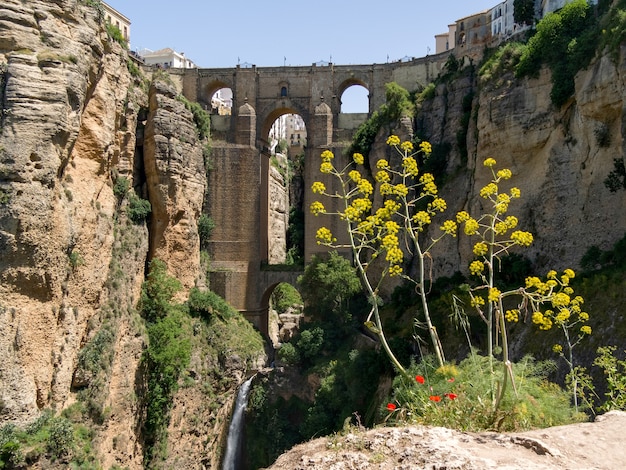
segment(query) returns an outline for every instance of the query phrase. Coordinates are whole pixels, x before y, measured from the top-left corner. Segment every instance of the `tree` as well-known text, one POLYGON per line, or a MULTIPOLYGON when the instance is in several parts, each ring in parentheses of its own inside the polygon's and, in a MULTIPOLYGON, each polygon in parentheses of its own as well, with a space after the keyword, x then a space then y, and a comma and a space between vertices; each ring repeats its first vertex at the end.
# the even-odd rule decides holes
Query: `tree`
POLYGON ((327 257, 315 255, 307 266, 303 275, 298 280, 303 300, 308 311, 319 318, 325 320, 332 319, 333 314, 339 312, 347 313, 347 300, 361 289, 360 281, 349 261, 334 251, 329 253, 327 257))
POLYGON ((515 23, 522 24, 527 24, 529 25, 533 23, 535 15, 534 7, 535 1, 533 0, 514 0, 514 19, 515 23))

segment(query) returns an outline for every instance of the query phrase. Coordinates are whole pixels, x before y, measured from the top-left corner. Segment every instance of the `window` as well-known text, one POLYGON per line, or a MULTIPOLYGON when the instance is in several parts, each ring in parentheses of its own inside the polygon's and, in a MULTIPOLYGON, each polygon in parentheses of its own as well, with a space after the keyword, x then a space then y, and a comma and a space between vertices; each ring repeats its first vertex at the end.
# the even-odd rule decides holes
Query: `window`
POLYGON ((283 97, 287 97, 287 87, 283 86, 282 88, 281 86, 280 96, 283 97))

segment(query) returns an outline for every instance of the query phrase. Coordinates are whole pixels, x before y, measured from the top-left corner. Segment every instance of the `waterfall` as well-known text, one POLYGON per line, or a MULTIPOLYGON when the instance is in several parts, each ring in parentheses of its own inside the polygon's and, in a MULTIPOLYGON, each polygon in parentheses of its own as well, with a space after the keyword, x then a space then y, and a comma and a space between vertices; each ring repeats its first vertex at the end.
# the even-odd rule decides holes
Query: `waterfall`
POLYGON ((242 384, 238 392, 229 428, 225 456, 224 455, 222 470, 238 470, 240 463, 242 451, 244 416, 252 381, 254 377, 252 377, 242 384))

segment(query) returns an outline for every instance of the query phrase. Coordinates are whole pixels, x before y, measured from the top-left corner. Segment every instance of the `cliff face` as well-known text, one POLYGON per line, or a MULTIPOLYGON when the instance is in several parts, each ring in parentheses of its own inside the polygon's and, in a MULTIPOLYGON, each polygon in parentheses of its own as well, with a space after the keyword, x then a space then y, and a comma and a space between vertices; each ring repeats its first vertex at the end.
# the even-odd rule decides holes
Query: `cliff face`
MULTIPOLYGON (((490 172, 481 164, 488 156, 496 159, 498 168, 511 168, 513 175, 510 185, 522 189, 522 198, 511 205, 511 213, 519 217, 521 229, 533 232, 536 242, 523 253, 531 258, 540 272, 551 269, 577 268, 582 256, 592 244, 607 250, 626 233, 626 218, 622 217, 626 194, 623 190, 612 194, 603 182, 614 167, 614 158, 624 158, 626 51, 622 48, 621 60, 616 64, 605 56, 595 60, 589 68, 577 74, 575 96, 560 109, 555 109, 549 97, 552 86, 549 71, 544 69, 537 79, 516 80, 512 75, 504 77, 496 83, 477 83, 478 79, 464 78, 439 87, 435 98, 424 106, 418 120, 419 126, 433 143, 448 143, 452 148, 447 161, 447 182, 440 190, 452 211, 467 210, 476 216, 483 210, 478 192, 490 179, 490 172), (464 113, 469 113, 469 125, 467 129, 467 158, 463 157, 457 142, 464 113)), ((440 273, 449 275, 463 266, 459 261, 472 259, 470 239, 462 236, 455 239, 449 239, 438 247, 440 273)))
POLYGON ((132 468, 142 468, 141 408, 138 399, 142 385, 140 361, 145 344, 144 329, 135 309, 148 260, 157 256, 167 262, 170 273, 182 281, 185 288, 193 286, 199 272, 199 254, 196 222, 201 209, 206 180, 202 152, 191 113, 175 97, 178 91, 171 85, 156 79, 148 94, 145 78, 131 75, 125 50, 105 34, 98 9, 78 0, 32 1, 7 0, 0 8, 0 324, 0 423, 26 424, 46 409, 64 410, 79 398, 98 423, 93 444, 105 468, 115 464, 132 468), (131 193, 151 201, 154 223, 133 223, 129 218, 131 193), (127 181, 128 193, 116 193, 117 182, 127 181))
POLYGON ((96 11, 69 0, 53 2, 31 2, 7 1, 0 12, 0 61, 6 62, 2 98, 2 133, 0 139, 4 201, 1 207, 0 248, 0 289, 2 300, 2 392, 4 418, 21 420, 34 416, 37 410, 53 405, 62 406, 67 403, 77 353, 83 341, 88 321, 107 299, 104 287, 113 245, 113 217, 117 207, 110 183, 110 172, 120 153, 121 132, 119 126, 130 82, 123 55, 112 52, 117 45, 109 43, 98 27, 96 11))

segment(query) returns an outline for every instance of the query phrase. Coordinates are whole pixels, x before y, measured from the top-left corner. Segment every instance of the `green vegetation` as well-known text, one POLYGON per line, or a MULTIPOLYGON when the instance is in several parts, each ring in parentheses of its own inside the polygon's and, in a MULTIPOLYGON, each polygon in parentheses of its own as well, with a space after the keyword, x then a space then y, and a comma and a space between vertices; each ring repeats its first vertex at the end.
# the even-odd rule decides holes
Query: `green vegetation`
POLYGON ((609 9, 610 2, 600 0, 598 9, 603 10, 608 9, 607 13, 601 20, 600 27, 601 31, 600 48, 602 50, 607 49, 611 57, 616 64, 618 63, 621 46, 626 39, 626 0, 619 0, 609 9))
POLYGON ((351 298, 359 291, 361 287, 359 279, 349 261, 334 251, 325 257, 315 255, 305 269, 304 273, 298 281, 303 299, 309 313, 317 319, 337 324, 343 324, 350 320, 351 316, 349 307, 351 298))
POLYGON ((273 290, 270 301, 270 304, 274 310, 276 310, 279 314, 284 313, 290 308, 294 306, 298 306, 304 304, 301 296, 297 289, 288 283, 281 283, 273 290))
POLYGON ((92 447, 93 432, 80 423, 82 416, 82 411, 79 404, 69 408, 60 416, 55 416, 49 411, 45 411, 35 420, 23 428, 8 424, 0 428, 0 469, 25 468, 30 467, 33 462, 39 461, 46 465, 62 465, 67 468, 84 469, 99 468, 92 447))
POLYGON ((605 186, 612 192, 616 192, 621 189, 626 189, 626 168, 623 158, 615 158, 614 161, 614 168, 609 174, 604 182, 605 186))
POLYGON ((522 24, 533 25, 535 18, 535 0, 514 0, 514 19, 515 23, 522 24))
POLYGON ((502 86, 502 77, 506 74, 511 72, 519 62, 522 55, 527 46, 518 42, 508 42, 497 49, 492 53, 488 54, 479 70, 479 76, 482 84, 492 82, 498 86, 502 86))
POLYGON ((127 41, 118 27, 108 22, 107 22, 105 26, 108 37, 112 40, 120 44, 124 49, 128 49, 128 43, 127 41))
POLYGON ((211 235, 215 227, 215 222, 211 217, 204 213, 202 213, 199 218, 197 223, 198 227, 198 232, 200 240, 200 244, 203 249, 207 248, 211 235))
POLYGON ((210 116, 202 107, 199 103, 189 101, 186 97, 180 95, 176 98, 184 104, 186 108, 192 113, 198 137, 201 141, 210 137, 210 116))
MULTIPOLYGON (((511 389, 507 391, 500 409, 494 410, 491 406, 490 362, 487 357, 472 354, 457 365, 438 366, 433 358, 427 357, 421 363, 410 367, 411 377, 397 376, 394 381, 392 401, 386 406, 387 421, 440 426, 467 431, 481 431, 487 429, 501 431, 518 431, 567 424, 586 419, 585 415, 576 413, 570 406, 570 395, 556 385, 547 381, 548 375, 557 368, 553 362, 537 362, 527 356, 513 364, 512 373, 518 386, 515 392, 511 389)), ((500 364, 497 370, 505 370, 500 364)), ((500 382, 505 378, 500 376, 500 382)))
POLYGON ((178 388, 178 383, 181 373, 189 363, 191 350, 184 313, 178 305, 172 304, 173 295, 181 288, 180 282, 168 275, 166 264, 156 258, 150 262, 150 270, 147 278, 142 287, 140 309, 148 324, 148 332, 149 344, 142 357, 146 372, 146 417, 144 425, 144 433, 147 446, 145 460, 148 464, 155 458, 164 456, 167 442, 167 427, 173 397, 178 388))
POLYGON ((149 201, 141 198, 134 194, 129 195, 128 202, 129 204, 127 210, 127 214, 130 220, 137 224, 143 223, 151 213, 151 205, 149 201))
POLYGON ((562 106, 572 95, 574 91, 574 77, 577 72, 587 67, 594 56, 598 46, 600 33, 594 13, 593 6, 588 4, 586 0, 575 0, 558 11, 547 14, 538 24, 536 32, 530 39, 520 58, 515 71, 517 77, 537 76, 541 66, 545 64, 550 67, 552 74, 552 83, 551 100, 557 106, 562 106))
POLYGON ((140 68, 132 59, 128 58, 127 61, 127 66, 128 70, 132 77, 139 79, 143 79, 143 74, 140 68))
POLYGON ((415 112, 415 108, 410 98, 410 93, 395 82, 392 82, 385 85, 386 103, 377 110, 372 113, 371 117, 360 126, 355 133, 348 154, 357 153, 367 156, 380 129, 398 121, 401 117, 407 117, 412 118, 415 112))

